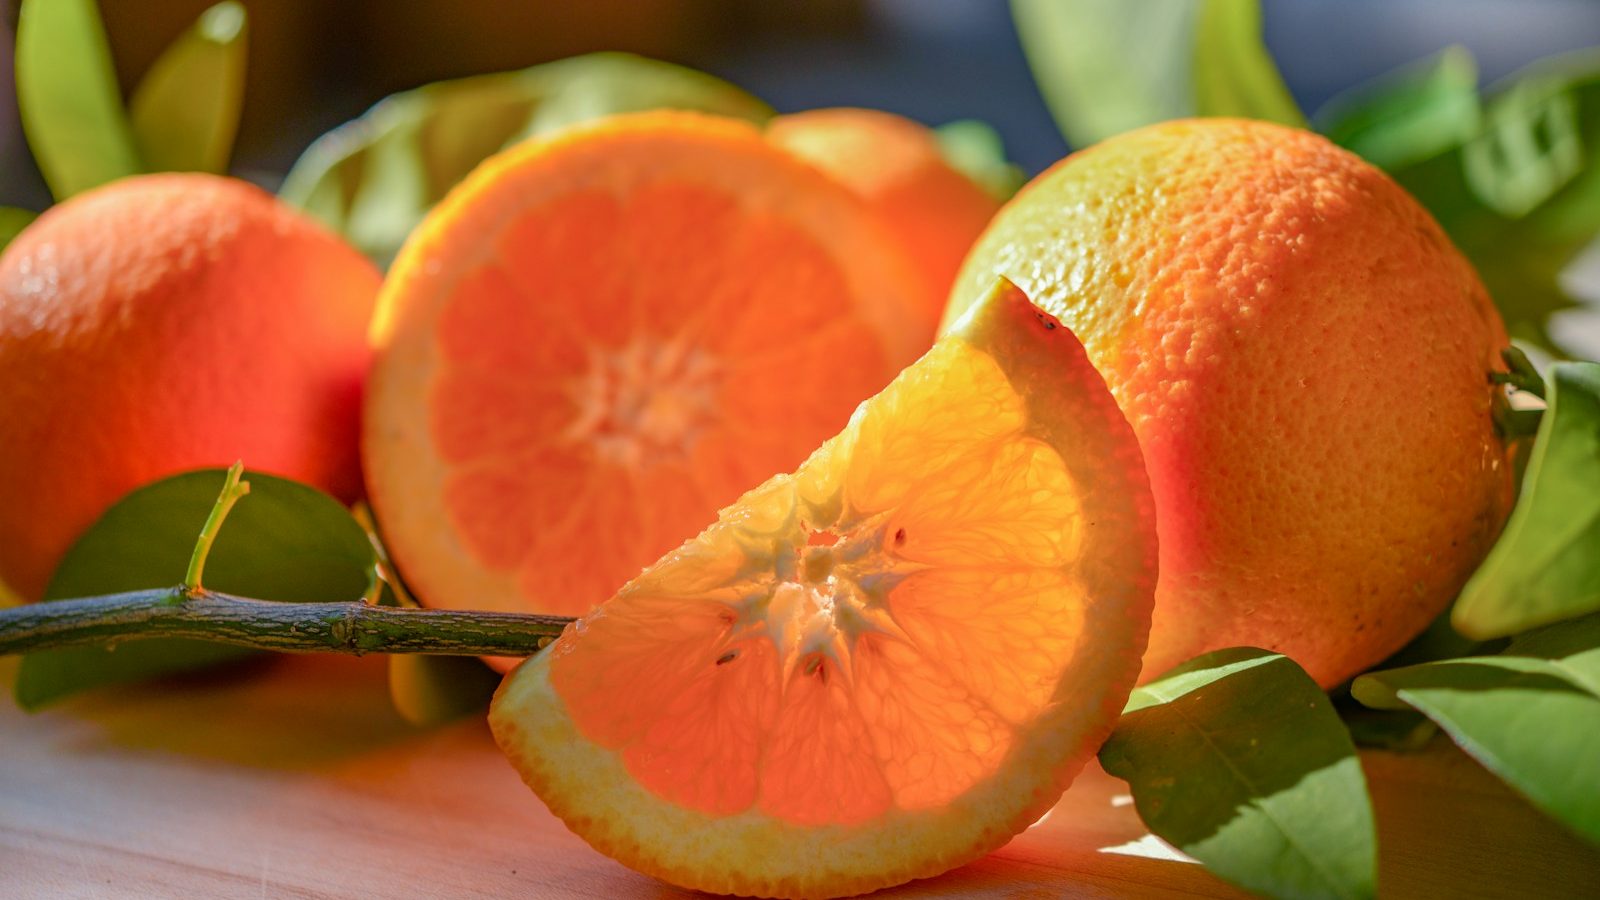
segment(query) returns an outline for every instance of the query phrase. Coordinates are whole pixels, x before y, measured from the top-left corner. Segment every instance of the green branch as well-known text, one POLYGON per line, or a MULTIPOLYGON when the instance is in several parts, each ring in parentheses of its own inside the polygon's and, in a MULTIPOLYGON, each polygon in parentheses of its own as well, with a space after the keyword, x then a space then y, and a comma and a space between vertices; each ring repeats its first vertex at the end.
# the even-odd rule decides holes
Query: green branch
POLYGON ((229 468, 220 494, 205 522, 192 553, 183 584, 189 591, 198 591, 202 585, 201 579, 204 566, 217 535, 228 514, 239 499, 249 493, 249 483, 241 480, 243 465, 242 460, 236 462, 229 468))
POLYGON ((302 603, 262 601, 181 586, 36 604, 0 610, 0 655, 83 645, 113 646, 121 642, 155 638, 187 638, 279 652, 402 653, 478 656, 530 656, 549 644, 572 619, 566 617, 507 613, 395 608, 370 605, 362 601, 302 603))

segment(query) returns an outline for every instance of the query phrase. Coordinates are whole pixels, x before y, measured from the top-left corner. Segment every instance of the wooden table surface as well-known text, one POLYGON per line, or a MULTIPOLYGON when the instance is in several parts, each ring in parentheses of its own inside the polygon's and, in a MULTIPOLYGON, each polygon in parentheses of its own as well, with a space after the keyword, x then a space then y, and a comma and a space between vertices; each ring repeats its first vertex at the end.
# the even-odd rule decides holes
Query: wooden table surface
MULTIPOLYGON (((685 895, 601 857, 564 828, 517 779, 477 718, 433 730, 417 730, 401 722, 387 704, 382 660, 290 658, 250 666, 225 676, 104 692, 31 717, 0 701, 0 897, 444 898, 448 897, 641 898, 685 895)), ((1442 740, 1421 755, 1366 754, 1382 837, 1382 894, 1387 897, 1600 897, 1600 854, 1549 822, 1442 740)), ((1047 819, 993 855, 956 871, 877 896, 1072 897, 1233 897, 1239 894, 1155 841, 1141 828, 1122 783, 1091 766, 1047 819)), ((8 692, 15 661, 0 659, 0 683, 8 692)))

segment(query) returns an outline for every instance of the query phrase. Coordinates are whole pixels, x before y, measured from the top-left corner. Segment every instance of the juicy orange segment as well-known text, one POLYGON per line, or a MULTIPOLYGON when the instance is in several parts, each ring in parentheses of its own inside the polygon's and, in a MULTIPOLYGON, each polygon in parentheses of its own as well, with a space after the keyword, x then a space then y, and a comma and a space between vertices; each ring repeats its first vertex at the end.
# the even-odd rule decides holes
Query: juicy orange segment
POLYGON ((770 896, 832 896, 857 893, 944 871, 997 847, 1044 812, 1109 732, 1138 672, 1151 612, 1156 552, 1150 490, 1133 433, 1074 337, 1007 284, 992 292, 957 329, 859 409, 841 434, 825 443, 791 475, 777 475, 722 511, 717 523, 649 568, 506 680, 489 717, 500 745, 552 810, 595 847, 642 871, 693 889, 770 896))
POLYGON ((426 606, 584 613, 758 480, 792 467, 931 342, 937 311, 913 296, 906 259, 860 199, 743 123, 687 113, 649 113, 614 118, 508 151, 482 166, 427 219, 399 256, 384 288, 373 332, 378 351, 368 389, 363 452, 371 501, 401 571, 426 606))

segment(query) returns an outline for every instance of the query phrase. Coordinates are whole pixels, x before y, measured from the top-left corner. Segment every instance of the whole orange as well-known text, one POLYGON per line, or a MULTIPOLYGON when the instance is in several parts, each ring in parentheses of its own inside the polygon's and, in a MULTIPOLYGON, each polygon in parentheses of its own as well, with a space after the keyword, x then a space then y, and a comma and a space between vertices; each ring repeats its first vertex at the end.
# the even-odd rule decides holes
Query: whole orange
POLYGON ((125 179, 73 198, 47 211, 0 255, 0 577, 27 599, 36 599, 72 540, 123 494, 149 481, 186 469, 243 460, 248 467, 300 479, 347 499, 359 494, 358 428, 361 387, 369 357, 365 333, 381 276, 370 263, 334 235, 245 182, 204 174, 164 174, 125 179))
POLYGON ((933 131, 909 119, 883 111, 853 108, 827 108, 785 115, 773 120, 767 130, 768 138, 831 176, 860 198, 908 259, 918 281, 918 297, 936 312, 942 308, 964 258, 1001 203, 946 160, 933 131))
POLYGON ((1170 122, 1124 134, 1069 157, 1030 183, 996 218, 968 258, 953 293, 946 326, 999 275, 1007 276, 1077 332, 1135 428, 1148 465, 1157 507, 1161 570, 1145 680, 1199 653, 1228 645, 1255 645, 1288 654, 1325 686, 1340 682, 1398 649, 1451 601, 1497 535, 1509 505, 1511 472, 1490 414, 1497 395, 1489 377, 1507 340, 1502 322, 1472 268, 1415 200, 1373 166, 1309 132, 1255 122, 1212 119, 1170 122))

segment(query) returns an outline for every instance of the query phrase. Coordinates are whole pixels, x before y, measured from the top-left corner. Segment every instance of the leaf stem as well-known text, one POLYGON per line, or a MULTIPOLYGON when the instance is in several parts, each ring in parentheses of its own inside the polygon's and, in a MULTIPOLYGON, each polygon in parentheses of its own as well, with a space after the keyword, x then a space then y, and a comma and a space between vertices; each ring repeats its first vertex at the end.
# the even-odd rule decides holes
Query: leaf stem
POLYGON ((1514 346, 1508 346, 1501 351, 1501 355, 1507 366, 1508 371, 1491 373, 1491 379, 1494 383, 1511 385, 1517 390, 1528 392, 1541 399, 1545 398, 1546 385, 1534 366, 1522 350, 1514 346))
POLYGON ((249 493, 249 483, 241 480, 244 465, 241 460, 235 462, 228 470, 222 489, 199 535, 190 560, 183 583, 189 591, 199 591, 202 587, 201 579, 204 566, 221 526, 234 505, 240 498, 249 493))
POLYGON ((566 617, 508 613, 396 608, 370 605, 362 601, 297 603, 265 601, 212 592, 185 584, 176 587, 34 604, 0 610, 0 655, 91 644, 111 646, 121 642, 154 638, 186 638, 281 652, 388 653, 423 653, 439 655, 530 656, 549 644, 572 619, 566 617))

